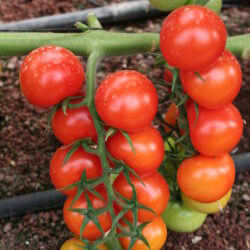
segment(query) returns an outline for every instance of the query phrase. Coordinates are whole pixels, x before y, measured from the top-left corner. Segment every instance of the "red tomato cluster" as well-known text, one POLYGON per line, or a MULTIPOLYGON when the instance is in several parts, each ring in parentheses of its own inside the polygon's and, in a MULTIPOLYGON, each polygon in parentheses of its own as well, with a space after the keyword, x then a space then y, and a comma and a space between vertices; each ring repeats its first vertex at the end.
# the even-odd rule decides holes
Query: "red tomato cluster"
POLYGON ((236 146, 240 139, 242 134, 243 124, 241 116, 236 107, 231 103, 237 95, 240 89, 242 81, 242 75, 240 66, 235 57, 230 52, 225 51, 226 35, 226 30, 222 21, 213 11, 201 6, 183 6, 170 14, 164 21, 160 35, 160 44, 163 55, 169 64, 179 69, 181 82, 183 89, 193 100, 191 104, 187 106, 187 112, 190 136, 191 141, 194 147, 200 155, 184 160, 178 168, 177 177, 178 184, 185 197, 185 201, 189 199, 201 203, 211 203, 219 200, 229 193, 233 185, 235 174, 234 162, 228 153, 236 146))
MULTIPOLYGON (((107 149, 113 158, 123 161, 126 165, 132 169, 140 176, 140 180, 132 174, 130 174, 130 180, 135 189, 138 203, 151 209, 154 213, 143 208, 138 208, 138 223, 151 221, 143 230, 143 234, 148 241, 152 249, 160 249, 163 245, 167 236, 167 232, 165 224, 159 215, 161 215, 166 207, 169 199, 169 189, 166 181, 157 171, 164 157, 164 145, 163 140, 158 130, 151 125, 153 119, 157 111, 158 101, 157 93, 155 88, 151 81, 142 74, 136 71, 128 70, 110 74, 99 86, 96 92, 95 101, 96 108, 99 115, 106 125, 118 129, 116 133, 108 138, 106 145, 107 149), (120 130, 127 132, 133 145, 133 149, 127 139, 120 130)), ((114 190, 120 195, 127 199, 131 200, 133 196, 133 189, 122 172, 115 180, 113 184, 114 190)), ((132 249, 146 249, 148 248, 142 241, 138 240, 132 249)), ((121 238, 120 241, 124 249, 128 249, 130 238, 121 238)), ((130 210, 123 216, 133 222, 133 214, 130 210)), ((114 204, 116 212, 122 211, 120 205, 117 203, 114 204)))

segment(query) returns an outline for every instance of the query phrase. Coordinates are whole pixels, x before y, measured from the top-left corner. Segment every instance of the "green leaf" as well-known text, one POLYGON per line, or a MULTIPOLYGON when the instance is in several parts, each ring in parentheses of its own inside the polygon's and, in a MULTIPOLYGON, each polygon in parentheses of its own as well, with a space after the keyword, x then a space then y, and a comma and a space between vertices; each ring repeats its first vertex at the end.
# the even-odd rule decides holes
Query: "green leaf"
POLYGON ((72 155, 76 152, 80 145, 80 144, 79 142, 75 142, 77 143, 73 144, 72 148, 68 151, 64 159, 63 164, 62 166, 66 164, 72 155))
POLYGON ((123 135, 126 139, 131 147, 132 150, 134 154, 136 154, 135 151, 134 147, 132 143, 132 141, 129 135, 127 135, 129 134, 125 132, 121 130, 120 130, 123 135))
POLYGON ((69 100, 67 97, 62 103, 62 110, 65 116, 66 114, 67 116, 67 109, 69 104, 69 100))
POLYGON ((46 128, 45 132, 48 133, 51 122, 55 113, 60 106, 60 104, 58 104, 54 106, 53 107, 51 111, 48 116, 46 128))
POLYGON ((197 103, 195 101, 194 104, 196 115, 195 125, 196 125, 198 120, 199 114, 199 108, 197 103))
POLYGON ((189 97, 186 93, 177 104, 176 106, 178 107, 184 104, 185 104, 189 97))
POLYGON ((109 128, 107 132, 106 131, 105 140, 106 142, 110 136, 114 135, 117 130, 118 129, 113 128, 109 128))
POLYGON ((199 73, 200 72, 194 72, 194 73, 198 78, 204 82, 207 81, 203 78, 202 77, 199 73))

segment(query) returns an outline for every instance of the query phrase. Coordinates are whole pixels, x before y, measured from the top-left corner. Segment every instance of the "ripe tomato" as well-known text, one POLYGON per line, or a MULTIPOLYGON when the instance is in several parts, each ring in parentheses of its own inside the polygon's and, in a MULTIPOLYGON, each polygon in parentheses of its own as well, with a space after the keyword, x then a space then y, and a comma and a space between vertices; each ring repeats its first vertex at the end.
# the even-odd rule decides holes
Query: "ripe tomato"
POLYGON ((207 216, 206 214, 202 213, 187 207, 181 202, 177 202, 169 201, 167 208, 165 210, 162 215, 161 215, 165 222, 168 229, 173 231, 178 232, 186 233, 193 232, 202 226, 203 222, 204 223, 207 216))
POLYGON ((166 82, 171 84, 173 79, 173 73, 167 68, 165 68, 164 73, 164 78, 166 82))
POLYGON ((118 132, 109 138, 106 144, 108 150, 113 157, 117 159, 122 160, 139 174, 143 174, 158 170, 157 169, 163 160, 164 156, 164 143, 162 138, 159 132, 156 128, 152 127, 148 127, 144 129, 137 132, 133 132, 129 133, 131 140, 135 150, 135 154, 127 140, 122 133, 118 131, 118 132))
POLYGON ((186 0, 174 0, 176 1, 170 0, 150 0, 150 2, 153 7, 162 11, 170 11, 179 7, 183 5, 188 1, 186 0))
MULTIPOLYGON (((157 216, 143 228, 142 233, 142 234, 146 239, 148 241, 151 250, 159 250, 164 244, 166 240, 167 236, 167 229, 165 224, 163 220, 160 216, 157 216)), ((149 249, 142 240, 137 240, 134 245, 133 244, 132 250, 147 250, 149 249)), ((123 248, 123 249, 127 250, 129 246, 130 242, 130 238, 128 237, 124 237, 119 239, 120 242, 123 248)), ((124 223, 123 226, 129 230, 128 226, 124 223)))
MULTIPOLYGON (((74 195, 70 195, 66 200, 63 209, 63 214, 64 220, 69 230, 73 233, 79 236, 80 234, 80 229, 85 217, 84 215, 69 210, 71 204, 74 198, 74 195)), ((102 233, 92 221, 89 221, 86 226, 82 233, 82 237, 89 240, 95 240, 102 236, 102 233)), ((98 219, 100 224, 103 229, 104 232, 107 232, 111 227, 111 218, 108 212, 106 212, 97 216, 98 219)), ((100 209, 106 206, 106 201, 103 200, 97 197, 90 193, 87 193, 94 209, 100 209)), ((71 209, 80 209, 87 208, 87 203, 84 193, 74 204, 71 209)), ((104 191, 100 187, 99 191, 102 196, 106 198, 106 195, 104 191)))
POLYGON ((220 108, 225 105, 230 103, 234 100, 238 93, 240 89, 242 82, 242 75, 240 66, 238 62, 234 56, 230 52, 226 51, 211 65, 199 71, 201 78, 198 77, 195 72, 181 70, 180 73, 181 82, 185 92, 196 102, 200 105, 209 109, 215 109, 220 108))
MULTIPOLYGON (((87 107, 76 108, 72 109, 68 108, 66 116, 61 108, 57 109, 52 119, 52 125, 53 131, 58 140, 64 144, 69 144, 78 139, 91 138, 95 142, 97 136, 93 121, 91 116, 87 107)), ((82 99, 71 100, 71 104, 79 103, 82 99)))
MULTIPOLYGON (((154 172, 149 174, 141 176, 141 180, 143 181, 144 185, 134 176, 131 175, 131 183, 135 186, 138 202, 138 203, 148 207, 152 209, 158 216, 163 212, 167 205, 169 199, 169 195, 170 195, 167 183, 163 177, 157 172, 154 172)), ((132 197, 132 189, 128 182, 123 174, 120 174, 115 180, 113 184, 114 189, 120 194, 126 198, 131 199, 132 197)), ((140 208, 138 211, 138 222, 144 222, 152 220, 156 216, 152 212, 140 208)), ((131 221, 133 221, 133 216, 131 211, 128 211, 124 216, 131 221)), ((119 206, 115 203, 116 209, 119 210, 119 206)))
POLYGON ((68 96, 73 96, 81 90, 83 83, 85 79, 84 70, 79 60, 73 53, 66 49, 51 45, 49 46, 44 46, 34 50, 25 59, 20 70, 20 83, 22 92, 32 105, 45 108, 52 106, 58 103, 68 96))
POLYGON ((186 206, 203 213, 210 214, 214 213, 221 212, 228 202, 231 196, 232 190, 231 188, 223 197, 218 200, 214 202, 208 203, 202 203, 189 198, 183 193, 181 193, 181 195, 182 199, 186 206))
MULTIPOLYGON (((58 148, 54 154, 51 160, 50 165, 50 174, 51 180, 56 189, 61 189, 66 187, 80 180, 82 175, 83 171, 86 171, 86 178, 96 178, 102 176, 102 169, 101 165, 100 160, 96 155, 85 152, 82 148, 78 148, 66 163, 63 165, 64 160, 67 153, 71 148, 63 146, 58 148)), ((73 195, 77 188, 73 188, 68 190, 61 190, 64 194, 69 195, 73 195)))
POLYGON ((181 7, 175 10, 164 20, 160 34, 160 45, 161 51, 167 62, 173 66, 185 70, 197 70, 207 66, 216 60, 221 55, 225 48, 226 40, 226 29, 224 24, 220 18, 216 13, 205 7, 196 5, 190 5, 181 7))
POLYGON ((208 203, 216 201, 221 198, 231 189, 234 182, 235 175, 235 171, 234 162, 232 158, 229 154, 225 154, 217 157, 208 157, 201 155, 194 157, 186 159, 182 162, 178 169, 177 174, 177 181, 180 188, 183 193, 190 198, 194 200, 199 202, 208 203))
MULTIPOLYGON (((174 127, 179 116, 179 110, 175 103, 171 103, 169 107, 167 109, 166 113, 164 115, 164 119, 166 123, 174 127)), ((166 125, 165 128, 166 133, 172 132, 171 131, 172 129, 166 125)))
POLYGON ((232 150, 236 146, 240 139, 242 134, 243 128, 243 122, 240 114, 237 108, 232 104, 225 105, 225 106, 218 110, 211 110, 198 106, 198 120, 195 109, 194 102, 188 106, 187 112, 189 125, 190 138, 195 149, 204 155, 210 156, 214 156, 223 154, 232 150))
POLYGON ((141 129, 150 125, 157 111, 158 103, 158 99, 156 89, 150 80, 142 74, 136 71, 129 70, 125 70, 108 75, 106 79, 101 83, 96 92, 95 103, 97 111, 102 120, 109 126, 122 129, 129 132, 135 131, 141 129))
MULTIPOLYGON (((68 240, 64 242, 64 243, 60 249, 61 250, 84 250, 83 246, 86 245, 83 242, 76 238, 72 238, 68 240)), ((102 244, 98 246, 98 249, 101 250, 108 250, 107 247, 103 244, 102 244)))

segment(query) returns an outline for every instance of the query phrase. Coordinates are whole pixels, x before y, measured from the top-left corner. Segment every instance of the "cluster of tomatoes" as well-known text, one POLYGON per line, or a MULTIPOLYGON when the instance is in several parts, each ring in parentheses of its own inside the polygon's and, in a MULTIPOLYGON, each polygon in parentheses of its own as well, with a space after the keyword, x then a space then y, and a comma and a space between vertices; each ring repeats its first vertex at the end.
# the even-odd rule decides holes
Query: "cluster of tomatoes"
POLYGON ((190 139, 198 155, 184 160, 179 167, 177 173, 177 181, 182 194, 182 199, 186 205, 199 211, 205 213, 214 213, 220 211, 226 204, 230 197, 231 191, 235 176, 235 172, 234 163, 229 153, 238 143, 242 135, 243 123, 240 113, 232 103, 240 89, 242 81, 242 75, 240 66, 236 59, 230 52, 225 50, 226 38, 226 29, 221 19, 212 11, 207 8, 200 6, 183 6, 170 14, 165 20, 163 24, 160 36, 160 40, 161 50, 167 62, 172 66, 178 68, 183 91, 190 97, 186 105, 190 139))

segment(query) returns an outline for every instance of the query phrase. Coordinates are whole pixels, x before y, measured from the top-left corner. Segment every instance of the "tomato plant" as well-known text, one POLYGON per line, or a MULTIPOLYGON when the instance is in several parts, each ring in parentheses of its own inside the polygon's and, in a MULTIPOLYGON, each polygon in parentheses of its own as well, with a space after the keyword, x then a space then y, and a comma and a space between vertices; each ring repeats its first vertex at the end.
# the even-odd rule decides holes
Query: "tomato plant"
POLYGON ((164 11, 170 11, 179 7, 183 5, 188 1, 186 0, 174 0, 176 1, 170 0, 150 0, 151 5, 157 9, 164 11))
POLYGON ((190 198, 196 201, 202 202, 206 203, 213 202, 221 198, 231 189, 234 182, 235 174, 235 170, 234 163, 232 158, 229 154, 225 154, 217 157, 208 157, 201 155, 186 159, 182 162, 178 169, 177 176, 178 185, 183 193, 190 198))
POLYGON ((129 143, 122 133, 118 131, 118 132, 109 138, 106 144, 108 150, 113 157, 117 159, 122 160, 139 174, 145 174, 157 170, 161 163, 164 157, 164 143, 162 138, 158 130, 153 127, 148 127, 144 129, 137 132, 133 132, 129 134, 131 140, 135 151, 133 151, 129 143))
POLYGON ((32 104, 39 107, 46 108, 54 105, 60 102, 65 98, 77 94, 81 89, 85 79, 84 70, 79 60, 73 53, 66 49, 56 46, 51 45, 41 47, 34 50, 26 57, 22 64, 20 71, 20 84, 22 92, 29 101, 32 104))
MULTIPOLYGON (((163 177, 156 172, 152 173, 146 175, 140 176, 142 182, 137 178, 135 176, 131 176, 131 181, 135 188, 137 197, 138 203, 148 207, 152 209, 155 213, 155 214, 142 208, 138 209, 138 222, 144 222, 152 220, 156 214, 160 215, 164 210, 167 205, 169 199, 169 195, 170 195, 167 183, 163 177)), ((114 190, 119 194, 126 198, 131 199, 132 197, 132 188, 127 181, 124 175, 120 174, 115 180, 113 184, 114 190)), ((128 211, 125 215, 126 218, 132 221, 133 219, 133 215, 131 211, 128 211)), ((116 204, 118 210, 120 210, 119 206, 116 204)))
POLYGON ((202 6, 191 5, 181 7, 173 11, 163 22, 160 34, 160 45, 161 51, 167 62, 171 65, 180 69, 187 70, 191 70, 195 71, 207 66, 212 63, 221 55, 225 48, 226 40, 226 29, 221 19, 211 10, 202 6))
POLYGON ((80 180, 84 170, 86 172, 86 176, 88 179, 93 178, 101 177, 102 173, 102 169, 101 164, 99 159, 96 155, 85 152, 82 148, 78 148, 64 165, 65 158, 67 154, 71 148, 70 146, 63 146, 58 148, 54 154, 51 160, 50 165, 50 177, 53 184, 55 188, 60 189, 63 193, 67 195, 71 195, 75 193, 76 187, 70 189, 62 190, 64 188, 80 180))
POLYGON ((209 109, 217 109, 222 107, 227 104, 231 103, 237 95, 240 89, 242 82, 242 75, 240 66, 236 58, 229 52, 225 51, 212 65, 199 71, 199 77, 196 73, 198 72, 180 70, 180 76, 184 90, 192 99, 200 105, 209 109))
POLYGON ((150 80, 142 74, 136 71, 130 70, 126 70, 107 75, 107 77, 99 86, 96 92, 95 103, 97 111, 102 120, 109 126, 122 129, 129 132, 139 130, 150 125, 157 111, 158 99, 156 89, 150 80))
POLYGON ((240 114, 237 108, 233 104, 229 104, 224 106, 220 109, 216 110, 211 110, 198 106, 198 112, 196 111, 194 103, 190 104, 188 107, 187 113, 188 115, 189 128, 190 134, 190 138, 195 149, 203 155, 212 156, 220 155, 230 151, 236 146, 240 139, 242 134, 243 126, 243 122, 240 114))

